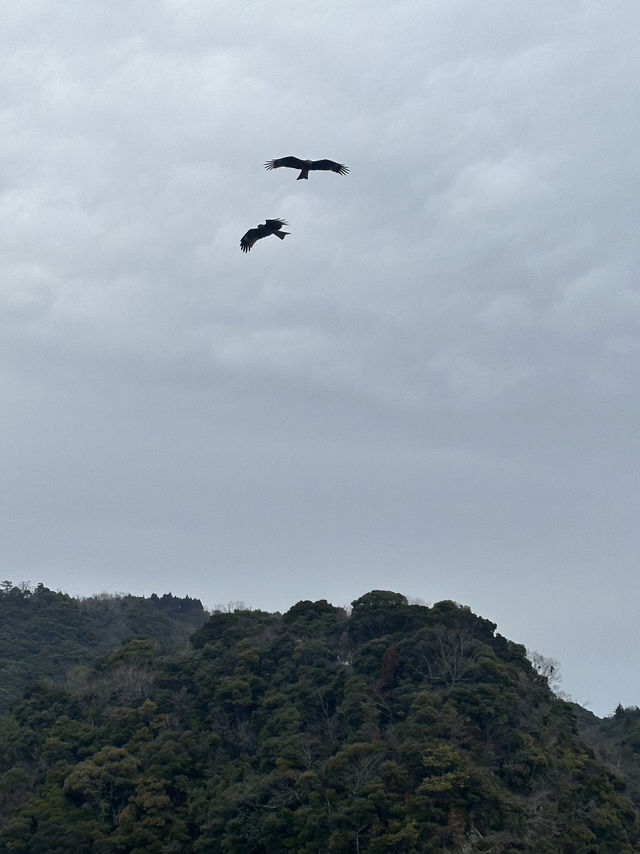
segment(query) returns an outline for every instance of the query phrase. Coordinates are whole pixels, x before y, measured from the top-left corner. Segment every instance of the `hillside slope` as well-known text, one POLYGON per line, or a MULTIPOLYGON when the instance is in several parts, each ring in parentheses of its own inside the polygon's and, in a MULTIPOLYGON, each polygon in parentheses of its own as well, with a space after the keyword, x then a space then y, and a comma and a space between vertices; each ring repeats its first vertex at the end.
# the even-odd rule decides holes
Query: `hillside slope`
POLYGON ((156 638, 166 651, 186 646, 189 637, 208 617, 198 599, 175 597, 171 595, 144 597, 126 595, 114 596, 102 595, 81 599, 50 590, 41 583, 34 588, 5 581, 0 587, 0 714, 6 713, 11 702, 19 697, 30 682, 44 678, 60 681, 74 666, 91 664, 97 657, 118 646, 126 639, 137 635, 156 638))

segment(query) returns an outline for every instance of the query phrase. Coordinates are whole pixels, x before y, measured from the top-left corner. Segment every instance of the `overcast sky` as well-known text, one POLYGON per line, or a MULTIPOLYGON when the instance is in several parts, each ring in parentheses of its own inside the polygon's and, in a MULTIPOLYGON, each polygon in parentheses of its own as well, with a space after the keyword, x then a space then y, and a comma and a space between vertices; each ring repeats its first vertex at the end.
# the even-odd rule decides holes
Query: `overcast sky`
POLYGON ((638 668, 640 520, 640 204, 640 7, 635 0, 418 0, 329 2, 245 0, 25 0, 2 3, 0 39, 0 497, 3 577, 83 595, 105 591, 191 595, 210 607, 231 602, 282 612, 301 599, 327 599, 340 606, 375 588, 395 590, 428 603, 452 598, 497 623, 501 634, 560 661, 565 691, 600 715, 640 701, 638 668), (316 173, 299 182, 293 170, 264 171, 264 161, 290 154, 345 162, 351 174, 316 173), (244 256, 238 242, 247 229, 275 216, 288 219, 290 238, 261 240, 244 256))

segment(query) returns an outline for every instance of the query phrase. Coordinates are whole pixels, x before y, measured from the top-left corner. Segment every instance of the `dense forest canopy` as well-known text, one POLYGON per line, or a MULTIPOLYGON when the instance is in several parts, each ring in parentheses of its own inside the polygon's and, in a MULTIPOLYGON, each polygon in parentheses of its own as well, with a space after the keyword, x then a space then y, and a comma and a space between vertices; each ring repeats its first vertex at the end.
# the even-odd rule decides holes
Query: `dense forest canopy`
MULTIPOLYGON (((640 712, 622 708, 603 721, 555 696, 522 647, 497 634, 495 624, 452 601, 420 606, 391 591, 371 591, 353 602, 350 613, 323 600, 299 602, 284 614, 245 609, 213 614, 196 627, 186 648, 149 632, 150 613, 202 609, 179 600, 135 605, 148 620, 147 630, 98 654, 90 665, 72 669, 66 679, 31 681, 0 722, 0 851, 21 854, 204 852, 226 854, 471 852, 550 854, 629 854, 640 850, 638 817, 640 712)), ((22 598, 30 604, 41 595, 42 631, 50 623, 50 645, 75 643, 81 625, 92 644, 99 642, 98 617, 88 621, 84 603, 70 604, 38 588, 22 598), (57 633, 43 604, 48 595, 53 614, 77 607, 76 630, 57 633)))
POLYGON ((71 667, 92 664, 96 658, 133 636, 156 637, 167 651, 186 646, 191 633, 201 626, 208 616, 198 599, 174 597, 170 593, 160 596, 102 595, 80 598, 53 591, 41 584, 35 587, 6 580, 0 584, 0 714, 7 711, 10 702, 20 696, 25 687, 35 679, 46 678, 57 680, 65 677, 71 667))

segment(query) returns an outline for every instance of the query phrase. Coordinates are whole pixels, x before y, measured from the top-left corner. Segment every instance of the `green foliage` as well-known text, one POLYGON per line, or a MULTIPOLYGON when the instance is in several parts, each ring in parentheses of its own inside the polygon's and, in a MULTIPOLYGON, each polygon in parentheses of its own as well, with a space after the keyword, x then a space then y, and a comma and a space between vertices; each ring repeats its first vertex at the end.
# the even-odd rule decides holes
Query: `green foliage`
POLYGON ((6 580, 0 587, 0 714, 7 711, 11 703, 21 695, 27 685, 39 679, 60 681, 78 665, 88 665, 97 657, 118 646, 129 636, 138 635, 157 639, 167 650, 185 647, 188 638, 207 618, 199 599, 173 597, 170 593, 159 597, 154 594, 149 598, 130 596, 101 596, 78 599, 63 593, 51 591, 40 583, 33 589, 24 584, 17 586, 6 580))
POLYGON ((624 776, 627 789, 636 804, 640 802, 640 709, 636 707, 623 708, 620 703, 612 716, 601 720, 589 712, 576 705, 572 706, 576 713, 579 731, 583 739, 595 752, 600 762, 613 772, 624 776))
MULTIPOLYGON (((555 697, 529 663, 523 648, 495 634, 495 625, 451 601, 420 607, 389 591, 372 591, 354 602, 351 615, 325 602, 300 602, 283 615, 243 610, 215 615, 193 635, 191 651, 171 656, 159 641, 138 635, 104 654, 64 685, 33 685, 0 725, 0 852, 73 852, 95 854, 191 851, 206 854, 317 854, 321 852, 400 854, 475 851, 538 854, 630 854, 640 847, 636 809, 621 778, 597 759, 576 732, 576 709, 555 697)), ((638 734, 635 712, 621 710, 612 721, 621 744, 632 753, 638 734)))

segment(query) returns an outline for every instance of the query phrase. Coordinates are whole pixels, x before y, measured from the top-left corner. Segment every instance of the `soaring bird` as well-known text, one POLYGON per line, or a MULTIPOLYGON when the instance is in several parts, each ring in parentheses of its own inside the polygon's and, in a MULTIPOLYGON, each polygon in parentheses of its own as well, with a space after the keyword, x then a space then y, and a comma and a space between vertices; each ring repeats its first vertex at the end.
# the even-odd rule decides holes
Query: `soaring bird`
POLYGON ((254 244, 259 240, 270 235, 274 235, 283 240, 286 235, 291 233, 280 230, 283 226, 289 224, 285 221, 280 219, 267 219, 264 224, 260 224, 256 227, 248 230, 242 238, 240 244, 241 250, 246 253, 250 251, 254 244))
POLYGON ((276 169, 282 167, 288 167, 302 170, 296 180, 304 179, 308 179, 310 171, 320 170, 325 171, 332 171, 342 175, 348 174, 349 170, 347 166, 337 163, 331 160, 325 159, 315 161, 309 160, 303 160, 293 156, 289 156, 265 162, 265 168, 268 170, 276 169))

